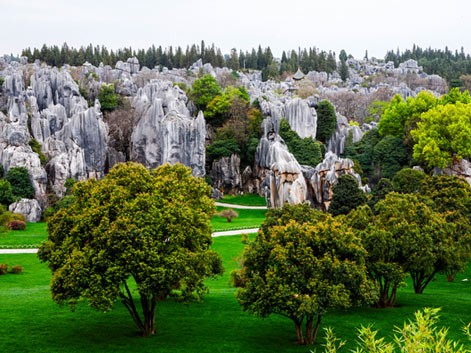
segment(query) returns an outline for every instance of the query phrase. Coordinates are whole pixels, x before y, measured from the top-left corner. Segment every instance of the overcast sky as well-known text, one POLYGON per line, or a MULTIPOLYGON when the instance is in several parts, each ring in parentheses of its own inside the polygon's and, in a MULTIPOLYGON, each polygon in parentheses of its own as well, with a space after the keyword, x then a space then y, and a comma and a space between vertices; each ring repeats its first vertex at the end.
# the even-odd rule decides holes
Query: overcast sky
POLYGON ((39 48, 44 44, 61 46, 65 41, 70 46, 104 45, 109 49, 116 49, 130 46, 134 49, 147 48, 153 44, 165 46, 181 46, 184 50, 187 45, 198 44, 203 40, 208 45, 213 43, 225 53, 229 53, 231 48, 246 50, 269 46, 276 57, 280 57, 283 50, 314 47, 327 51, 332 50, 338 55, 342 48, 357 58, 362 58, 367 50, 370 57, 384 58, 387 50, 410 49, 414 43, 423 48, 444 49, 446 45, 451 50, 464 48, 466 53, 471 53, 471 2, 467 0, 323 0, 258 0, 221 1, 213 0, 148 0, 91 0, 69 1, 47 0, 0 0, 1 25, 0 38, 0 54, 18 54, 26 47, 39 48))

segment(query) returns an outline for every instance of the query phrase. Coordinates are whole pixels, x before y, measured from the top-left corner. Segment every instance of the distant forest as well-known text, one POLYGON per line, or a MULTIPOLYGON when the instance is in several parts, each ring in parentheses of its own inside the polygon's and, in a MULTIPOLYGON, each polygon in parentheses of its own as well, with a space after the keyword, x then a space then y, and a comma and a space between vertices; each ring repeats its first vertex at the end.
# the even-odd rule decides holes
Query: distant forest
MULTIPOLYGON (((183 49, 179 46, 165 48, 153 46, 148 48, 135 50, 130 47, 112 51, 103 46, 95 46, 91 44, 85 47, 76 48, 70 47, 65 43, 60 47, 56 45, 52 46, 43 45, 40 49, 36 48, 32 49, 27 48, 22 51, 22 56, 26 56, 31 63, 38 59, 50 65, 59 67, 65 64, 76 66, 88 62, 95 66, 101 64, 114 66, 118 61, 125 61, 129 58, 134 56, 138 58, 140 65, 150 68, 158 67, 177 68, 187 68, 200 59, 205 63, 209 63, 215 67, 227 67, 234 70, 247 69, 261 70, 263 79, 278 78, 286 73, 293 73, 299 68, 306 73, 310 71, 322 71, 331 73, 337 69, 337 62, 335 53, 320 50, 315 47, 306 49, 283 51, 280 62, 275 60, 270 47, 254 49, 247 51, 232 49, 231 53, 223 55, 220 49, 213 44, 208 47, 202 40, 199 46, 194 44, 183 49)), ((463 47, 460 52, 440 49, 423 49, 414 45, 412 50, 398 51, 388 51, 384 59, 386 61, 393 61, 396 67, 401 63, 411 59, 415 59, 427 74, 439 74, 454 86, 461 86, 460 76, 471 74, 471 58, 469 54, 465 54, 463 47)))
POLYGON ((449 82, 450 82, 452 87, 458 87, 462 85, 460 78, 461 76, 471 74, 471 59, 470 55, 464 53, 464 48, 462 47, 460 51, 455 50, 455 52, 450 51, 446 46, 444 50, 438 49, 430 49, 432 48, 423 49, 413 44, 412 50, 408 49, 401 53, 397 49, 395 53, 394 50, 388 51, 385 57, 385 61, 393 61, 396 67, 402 62, 412 59, 416 60, 420 66, 422 66, 425 72, 429 74, 436 74, 444 78, 449 82))

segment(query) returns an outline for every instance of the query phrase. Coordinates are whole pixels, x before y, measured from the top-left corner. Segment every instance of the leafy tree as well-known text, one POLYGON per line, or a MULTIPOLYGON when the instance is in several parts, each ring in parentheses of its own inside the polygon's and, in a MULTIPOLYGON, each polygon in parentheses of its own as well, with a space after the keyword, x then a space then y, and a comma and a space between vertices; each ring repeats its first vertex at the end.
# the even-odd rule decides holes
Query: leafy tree
POLYGON ((471 140, 469 137, 471 133, 471 104, 464 104, 460 102, 456 102, 456 104, 439 105, 423 114, 421 116, 420 122, 417 123, 417 128, 410 132, 416 143, 413 148, 413 157, 418 160, 423 161, 428 167, 432 168, 436 167, 445 168, 462 159, 471 157, 471 140))
POLYGON ((14 202, 15 201, 15 197, 13 194, 12 187, 8 180, 4 179, 0 179, 0 204, 3 205, 7 206, 14 202))
POLYGON ((239 120, 246 119, 247 111, 248 111, 250 98, 244 87, 236 88, 230 86, 225 89, 223 93, 215 97, 208 103, 204 112, 207 120, 212 126, 217 127, 222 126, 228 119, 233 118, 239 120))
POLYGON ((240 149, 238 143, 233 139, 229 139, 225 140, 217 140, 207 146, 206 151, 209 161, 211 162, 220 158, 225 157, 229 157, 233 154, 240 154, 240 149))
POLYGON ((321 148, 320 143, 315 141, 311 137, 302 138, 294 131, 291 128, 288 122, 283 118, 280 123, 279 133, 285 142, 287 146, 289 151, 293 154, 298 162, 303 165, 308 165, 314 167, 322 161, 323 157, 321 148))
POLYGON ((372 181, 374 174, 375 170, 374 159, 374 149, 380 140, 378 129, 373 129, 364 134, 363 139, 356 143, 345 147, 344 156, 353 160, 358 161, 361 165, 364 174, 372 181))
POLYGON ((362 240, 362 244, 367 252, 366 259, 366 263, 368 275, 375 284, 379 294, 375 304, 378 308, 392 307, 395 303, 398 289, 406 275, 401 263, 400 252, 400 239, 376 222, 376 219, 371 210, 368 206, 364 205, 359 207, 348 214, 346 219, 346 223, 351 226, 362 240))
POLYGON ((403 139, 409 139, 408 135, 409 131, 415 128, 415 124, 419 121, 420 115, 432 108, 436 105, 437 100, 432 93, 425 91, 421 91, 415 98, 409 97, 404 101, 403 98, 399 95, 394 96, 390 103, 384 109, 378 125, 379 132, 381 136, 391 135, 403 139))
POLYGON ((433 201, 433 206, 434 210, 443 214, 445 219, 448 223, 454 224, 456 228, 452 235, 453 239, 453 256, 448 259, 445 272, 449 281, 453 281, 457 273, 465 268, 471 256, 471 225, 470 221, 471 211, 471 187, 466 181, 455 176, 434 176, 428 180, 428 182, 422 184, 420 194, 425 195, 433 201))
POLYGON ((237 293, 237 298, 243 309, 264 317, 275 313, 284 316, 295 322, 298 344, 314 344, 323 315, 330 308, 347 308, 371 300, 371 291, 367 279, 364 258, 365 253, 358 238, 342 223, 319 211, 312 211, 300 204, 300 206, 285 206, 282 210, 270 214, 253 242, 247 246, 243 256, 243 268, 236 274, 241 286, 237 293), (274 219, 270 217, 281 213, 282 218, 274 219), (300 222, 296 219, 308 219, 308 222, 300 222), (302 325, 305 321, 304 335, 302 325), (282 222, 288 218, 288 223, 282 222), (314 220, 309 216, 315 215, 314 220))
POLYGON ((391 180, 390 180, 386 178, 381 178, 378 182, 373 188, 371 192, 371 197, 368 201, 368 205, 373 209, 377 202, 381 201, 385 198, 387 194, 393 191, 393 186, 391 180))
POLYGON ((423 184, 427 182, 428 176, 422 171, 409 168, 404 168, 395 174, 392 180, 392 184, 394 192, 413 194, 418 192, 422 188, 423 184))
POLYGON ((99 92, 97 98, 99 101, 101 106, 101 110, 106 111, 110 111, 114 110, 118 107, 119 101, 119 97, 117 93, 115 92, 115 88, 113 84, 103 84, 101 87, 99 92))
POLYGON ((381 139, 374 147, 373 156, 376 175, 377 177, 388 178, 392 178, 408 161, 408 154, 407 149, 401 138, 389 135, 381 139))
POLYGON ((155 334, 155 311, 158 302, 173 296, 188 300, 205 292, 204 277, 222 272, 220 256, 211 250, 211 229, 210 220, 215 211, 214 202, 209 198, 210 188, 204 181, 191 175, 191 169, 179 164, 172 166, 166 164, 152 171, 137 163, 117 164, 101 181, 91 180, 77 183, 73 189, 74 200, 69 207, 61 209, 51 217, 48 223, 48 239, 41 247, 38 254, 41 261, 47 262, 53 273, 51 288, 53 300, 60 304, 67 304, 74 307, 80 298, 88 299, 91 306, 104 311, 110 310, 118 297, 130 313, 135 323, 144 336, 155 334), (141 316, 133 297, 136 291, 140 298, 141 316))
POLYGON ((222 94, 222 90, 217 81, 213 76, 207 74, 198 79, 193 83, 192 90, 190 94, 190 97, 193 101, 197 107, 199 109, 204 111, 209 103, 217 96, 222 94))
POLYGON ((317 125, 316 138, 320 141, 325 144, 328 142, 332 135, 335 131, 337 126, 337 120, 334 107, 328 100, 324 100, 319 102, 316 109, 317 115, 317 125))
POLYGON ((27 168, 23 167, 14 167, 9 169, 6 176, 6 180, 11 184, 13 195, 17 198, 23 198, 30 199, 34 198, 35 192, 27 168))
POLYGON ((348 214, 352 210, 359 206, 365 204, 367 200, 366 194, 359 188, 358 183, 354 176, 347 174, 343 174, 338 179, 338 183, 333 186, 333 194, 332 201, 330 205, 328 210, 331 214, 335 216, 341 214, 348 214))
POLYGON ((403 271, 408 272, 411 276, 415 292, 421 294, 437 273, 444 273, 448 268, 450 261, 454 256, 453 234, 456 229, 454 224, 447 223, 442 214, 433 210, 428 204, 411 194, 399 194, 394 192, 387 195, 385 199, 376 204, 375 228, 382 230, 392 241, 387 242, 389 250, 382 250, 386 254, 393 252, 391 258, 400 264, 403 271))

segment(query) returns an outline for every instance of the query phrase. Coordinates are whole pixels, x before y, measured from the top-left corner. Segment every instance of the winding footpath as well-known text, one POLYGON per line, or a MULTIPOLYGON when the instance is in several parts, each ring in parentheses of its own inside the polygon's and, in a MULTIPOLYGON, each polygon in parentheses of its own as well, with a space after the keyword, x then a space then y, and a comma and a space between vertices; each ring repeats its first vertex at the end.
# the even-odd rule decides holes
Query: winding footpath
MULTIPOLYGON (((212 237, 229 236, 241 234, 250 234, 258 232, 259 228, 251 228, 249 229, 245 229, 225 231, 216 232, 212 233, 212 237)), ((0 249, 0 254, 33 254, 37 253, 38 249, 36 248, 27 248, 25 249, 0 249)), ((224 203, 216 202, 216 206, 227 207, 241 209, 267 209, 267 206, 248 206, 228 204, 224 203)))

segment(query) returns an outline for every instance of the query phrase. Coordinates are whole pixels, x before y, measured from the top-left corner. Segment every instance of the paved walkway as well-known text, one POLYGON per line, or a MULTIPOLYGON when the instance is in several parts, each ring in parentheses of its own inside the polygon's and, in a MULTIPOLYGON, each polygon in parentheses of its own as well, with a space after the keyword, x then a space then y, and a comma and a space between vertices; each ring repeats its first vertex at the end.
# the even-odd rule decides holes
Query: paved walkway
MULTIPOLYGON (((233 230, 228 231, 224 231, 216 232, 212 233, 212 237, 229 236, 241 234, 248 234, 257 233, 259 228, 253 228, 249 229, 233 230)), ((37 253, 38 249, 36 248, 30 248, 26 249, 0 249, 0 255, 5 254, 33 254, 37 253)))

